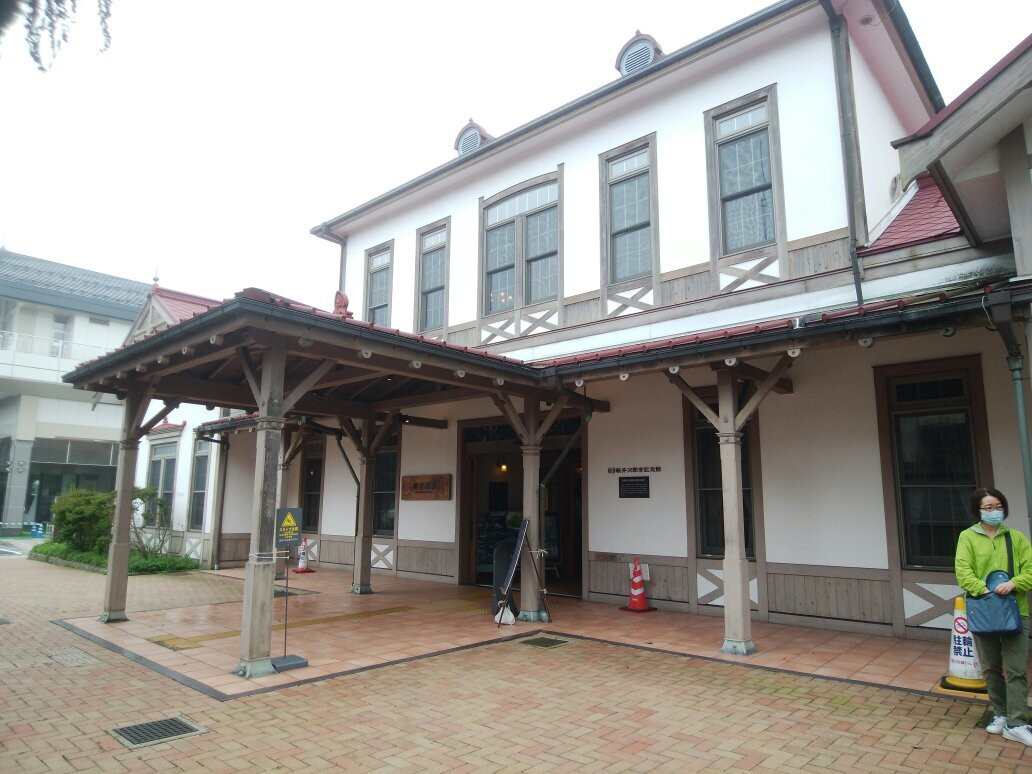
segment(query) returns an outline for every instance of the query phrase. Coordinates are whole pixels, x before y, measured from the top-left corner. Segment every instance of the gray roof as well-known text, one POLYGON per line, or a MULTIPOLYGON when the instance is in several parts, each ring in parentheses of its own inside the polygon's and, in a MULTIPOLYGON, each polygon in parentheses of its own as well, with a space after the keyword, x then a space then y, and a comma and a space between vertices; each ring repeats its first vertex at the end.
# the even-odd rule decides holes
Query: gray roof
POLYGON ((150 288, 149 284, 15 253, 0 247, 0 297, 8 298, 132 321, 146 301, 150 288))

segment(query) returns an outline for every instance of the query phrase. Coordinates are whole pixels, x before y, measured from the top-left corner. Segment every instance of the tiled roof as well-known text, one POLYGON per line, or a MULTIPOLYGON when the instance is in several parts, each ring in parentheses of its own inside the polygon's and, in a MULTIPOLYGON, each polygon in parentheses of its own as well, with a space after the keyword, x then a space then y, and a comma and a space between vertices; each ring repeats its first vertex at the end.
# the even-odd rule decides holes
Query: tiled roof
POLYGON ((37 291, 47 291, 69 297, 117 305, 136 310, 145 303, 150 286, 148 284, 15 253, 0 248, 0 281, 32 288, 37 291))
POLYGON ((156 285, 151 290, 152 297, 158 300, 162 307, 177 321, 182 321, 220 305, 221 301, 163 288, 156 285))
POLYGON ((181 431, 186 427, 186 422, 178 423, 170 423, 166 421, 163 421, 150 430, 148 434, 154 434, 167 433, 175 431, 181 431))
POLYGON ((523 361, 492 352, 448 343, 438 339, 356 320, 345 311, 341 313, 328 312, 309 305, 300 303, 258 288, 248 288, 239 292, 237 296, 294 310, 337 321, 364 329, 383 332, 411 341, 433 345, 449 351, 470 353, 487 360, 522 365, 523 361))
POLYGON ((919 244, 960 234, 959 223, 935 182, 928 173, 917 177, 918 190, 883 233, 869 246, 857 251, 862 255, 869 255, 919 244))

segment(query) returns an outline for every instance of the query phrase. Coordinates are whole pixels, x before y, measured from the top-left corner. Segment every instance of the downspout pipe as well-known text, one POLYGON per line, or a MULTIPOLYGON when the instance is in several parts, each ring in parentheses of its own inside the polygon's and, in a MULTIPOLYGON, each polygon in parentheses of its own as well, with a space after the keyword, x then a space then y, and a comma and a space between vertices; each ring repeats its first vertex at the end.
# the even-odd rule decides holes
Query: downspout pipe
POLYGON ((1032 534, 1032 452, 1028 427, 1023 374, 1023 359, 1020 343, 1013 329, 1011 298, 1009 291, 996 291, 987 298, 991 321, 1001 337, 1007 350, 1007 366, 1011 373, 1014 388, 1025 493, 1028 512, 1030 534, 1032 534))
POLYGON ((849 236, 849 253, 857 306, 864 306, 862 287, 863 271, 857 251, 858 236, 856 214, 853 208, 858 199, 859 176, 855 134, 854 107, 847 63, 848 34, 844 29, 841 17, 835 11, 830 0, 819 0, 829 19, 836 85, 845 188, 847 221, 849 236))

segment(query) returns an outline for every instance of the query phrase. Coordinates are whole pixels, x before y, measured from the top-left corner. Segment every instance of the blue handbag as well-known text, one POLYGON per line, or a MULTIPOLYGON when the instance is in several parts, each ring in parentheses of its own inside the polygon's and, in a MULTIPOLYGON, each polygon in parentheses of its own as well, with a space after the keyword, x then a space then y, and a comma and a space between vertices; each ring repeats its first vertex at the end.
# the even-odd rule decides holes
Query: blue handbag
MULTIPOLYGON (((982 636, 993 636, 1019 634, 1023 629, 1016 593, 1001 596, 991 591, 981 597, 967 595, 966 608, 968 623, 971 633, 982 636)), ((1008 531, 1004 536, 1006 541, 1008 558, 1008 578, 1013 577, 1013 553, 1011 536, 1008 531)))

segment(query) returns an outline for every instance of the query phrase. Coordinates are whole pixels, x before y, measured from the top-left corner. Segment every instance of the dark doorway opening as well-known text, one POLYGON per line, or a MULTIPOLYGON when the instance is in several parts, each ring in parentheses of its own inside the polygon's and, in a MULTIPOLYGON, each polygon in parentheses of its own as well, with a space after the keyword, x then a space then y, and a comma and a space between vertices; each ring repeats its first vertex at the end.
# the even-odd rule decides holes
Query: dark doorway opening
MULTIPOLYGON (((462 463, 463 477, 460 515, 462 536, 461 579, 465 583, 490 586, 492 581, 494 549, 499 542, 516 537, 523 515, 523 458, 517 437, 508 425, 489 423, 467 425, 462 432, 462 463)), ((543 584, 550 594, 582 596, 582 481, 581 448, 582 436, 568 452, 543 490, 541 502, 541 543, 545 551, 543 584)), ((578 416, 558 419, 543 440, 540 461, 540 475, 542 479, 553 467, 582 421, 578 416)))

